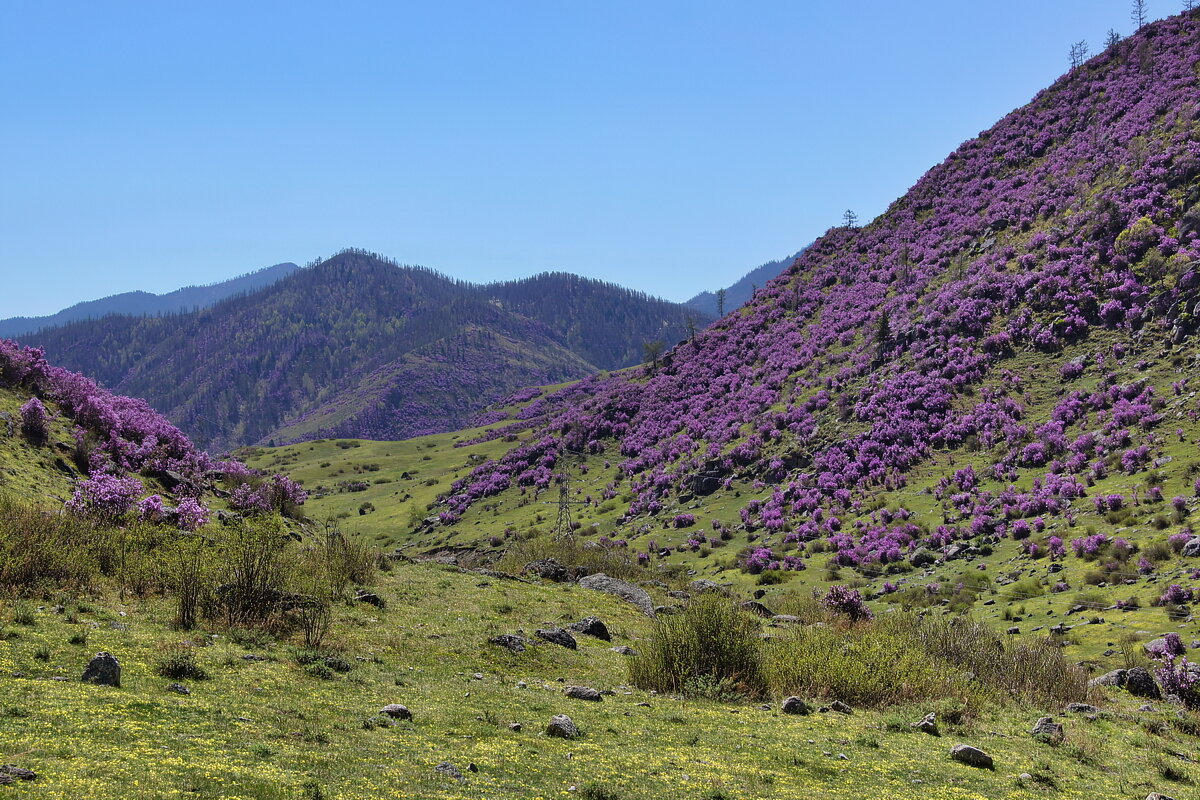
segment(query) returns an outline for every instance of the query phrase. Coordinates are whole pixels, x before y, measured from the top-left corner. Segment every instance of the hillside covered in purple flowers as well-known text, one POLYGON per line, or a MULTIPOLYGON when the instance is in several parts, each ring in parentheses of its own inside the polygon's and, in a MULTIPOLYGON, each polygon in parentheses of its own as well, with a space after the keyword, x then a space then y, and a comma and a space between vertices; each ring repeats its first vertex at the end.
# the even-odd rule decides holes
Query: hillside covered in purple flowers
POLYGON ((47 329, 22 337, 22 342, 44 348, 52 361, 90 376, 116 392, 144 398, 203 447, 212 450, 245 444, 292 441, 331 436, 400 439, 466 427, 480 411, 523 387, 557 383, 641 363, 644 342, 660 340, 670 344, 686 337, 690 324, 704 326, 710 319, 680 306, 597 281, 556 273, 486 287, 455 281, 430 270, 399 265, 364 251, 346 251, 260 290, 190 313, 145 317, 115 315, 47 329))
POLYGON ((1185 521, 1200 494, 1200 399, 1200 10, 1148 26, 1084 63, 934 167, 880 217, 862 228, 833 228, 744 306, 673 349, 655 366, 587 380, 535 402, 504 433, 523 437, 506 455, 479 465, 455 484, 439 510, 446 526, 553 491, 565 455, 583 462, 581 502, 616 506, 620 516, 604 541, 620 540, 649 559, 673 550, 707 548, 729 524, 702 518, 709 507, 736 507, 738 527, 757 542, 741 563, 746 570, 801 569, 813 552, 832 552, 832 564, 876 575, 924 550, 935 554, 1022 539, 1027 556, 1061 555, 1073 545, 1080 555, 1107 555, 1115 536, 1100 529, 1071 531, 1085 513, 1100 521, 1124 505, 1175 506, 1185 521))

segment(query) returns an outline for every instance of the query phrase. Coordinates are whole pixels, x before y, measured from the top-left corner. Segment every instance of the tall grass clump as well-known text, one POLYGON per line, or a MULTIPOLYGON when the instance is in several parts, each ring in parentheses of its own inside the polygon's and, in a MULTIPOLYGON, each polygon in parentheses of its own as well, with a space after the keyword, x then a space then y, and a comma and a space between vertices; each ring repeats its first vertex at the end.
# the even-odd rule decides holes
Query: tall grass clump
POLYGON ((713 594, 705 594, 694 598, 683 612, 658 619, 650 643, 629 661, 630 681, 641 689, 706 696, 736 693, 745 696, 759 696, 766 687, 763 669, 763 655, 757 619, 733 604, 729 599, 713 594))

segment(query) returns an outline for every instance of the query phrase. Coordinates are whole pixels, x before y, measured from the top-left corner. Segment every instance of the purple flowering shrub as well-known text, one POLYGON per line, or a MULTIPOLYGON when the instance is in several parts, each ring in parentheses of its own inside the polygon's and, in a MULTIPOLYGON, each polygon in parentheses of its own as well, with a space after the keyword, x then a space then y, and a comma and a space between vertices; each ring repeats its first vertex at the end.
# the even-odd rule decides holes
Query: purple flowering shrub
POLYGON ((831 587, 821 599, 822 605, 831 611, 850 620, 851 623, 870 619, 874 616, 865 603, 859 591, 845 586, 836 585, 831 587))
POLYGON ((66 505, 68 510, 78 515, 104 521, 114 521, 122 517, 132 509, 144 488, 138 479, 130 477, 124 478, 108 474, 100 474, 90 478, 79 481, 74 488, 72 496, 66 505))
POLYGON ((36 444, 43 444, 49 437, 49 413, 38 397, 33 397, 20 407, 19 412, 21 423, 21 430, 30 441, 36 444))

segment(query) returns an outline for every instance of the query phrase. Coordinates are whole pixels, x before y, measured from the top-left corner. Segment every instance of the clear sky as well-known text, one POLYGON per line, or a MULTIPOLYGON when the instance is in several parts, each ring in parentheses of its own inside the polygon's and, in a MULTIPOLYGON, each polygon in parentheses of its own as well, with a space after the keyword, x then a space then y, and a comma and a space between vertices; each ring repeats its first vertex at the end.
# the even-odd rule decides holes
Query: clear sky
MULTIPOLYGON (((847 207, 871 219, 956 146, 1028 100, 1067 69, 1070 44, 1083 38, 1097 52, 1109 27, 1127 35, 1131 27, 1127 0, 832 0, 431 0, 427 2, 59 1, 5 0, 0 12, 0 317, 49 313, 74 302, 137 288, 155 292, 222 279, 281 261, 304 263, 352 245, 471 280, 507 279, 556 268, 608 280, 677 300, 732 282, 754 266, 793 252, 838 222, 847 207)), ((1152 17, 1178 13, 1182 0, 1149 0, 1152 17)))

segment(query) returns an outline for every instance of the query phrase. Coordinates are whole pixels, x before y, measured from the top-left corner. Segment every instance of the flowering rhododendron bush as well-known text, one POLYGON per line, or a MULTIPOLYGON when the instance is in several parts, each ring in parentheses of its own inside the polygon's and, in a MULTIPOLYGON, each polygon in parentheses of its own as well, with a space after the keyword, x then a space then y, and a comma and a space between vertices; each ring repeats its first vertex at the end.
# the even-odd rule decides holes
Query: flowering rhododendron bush
MULTIPOLYGON (((742 307, 651 364, 627 373, 588 379, 527 405, 515 421, 471 442, 519 435, 518 445, 457 481, 445 498, 440 520, 453 524, 484 498, 519 496, 523 503, 553 487, 564 453, 616 466, 602 499, 621 499, 626 527, 688 528, 696 498, 738 489, 742 529, 792 546, 820 540, 841 566, 876 570, 925 548, 943 553, 964 541, 983 546, 1010 537, 1024 541, 1027 558, 1128 558, 1133 548, 1086 536, 1069 543, 1044 531, 1081 513, 1119 514, 1123 506, 1162 501, 1161 487, 1131 496, 1091 496, 1091 486, 1114 475, 1137 478, 1165 463, 1165 407, 1192 423, 1200 413, 1184 368, 1166 385, 1127 376, 1151 367, 1150 350, 1195 342, 1200 308, 1200 26, 1195 14, 1169 19, 1105 50, 934 167, 881 217, 863 228, 833 228, 742 307), (944 476, 930 494, 940 518, 880 507, 879 497, 904 497, 917 470, 936 463, 944 476), (1058 389, 1050 404, 1032 391, 1034 383, 1058 389)), ((801 568, 765 543, 744 553, 740 565, 749 572, 801 568)))
POLYGON ((65 505, 70 512, 104 521, 114 521, 134 511, 141 520, 170 524, 191 532, 203 526, 213 515, 199 499, 218 476, 237 484, 230 503, 239 509, 253 512, 286 511, 293 513, 308 495, 298 484, 279 474, 265 480, 239 462, 221 462, 212 458, 142 400, 114 395, 86 377, 49 364, 40 349, 23 347, 12 341, 0 340, 0 388, 17 389, 35 394, 20 409, 21 431, 32 443, 43 444, 49 436, 53 416, 42 400, 55 403, 72 426, 77 464, 87 475, 78 481, 65 505), (155 476, 169 481, 180 500, 174 509, 157 493, 139 500, 146 490, 138 475, 155 476))

